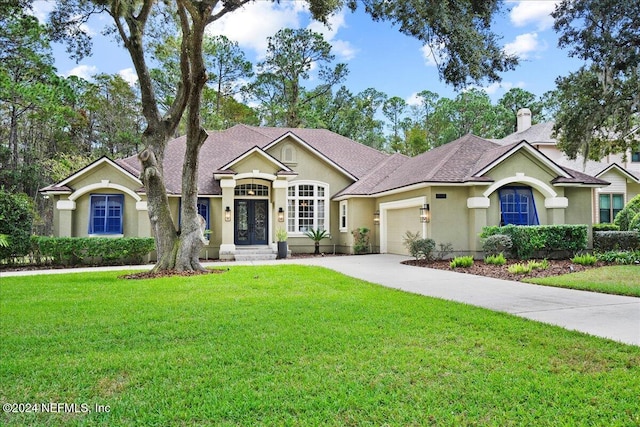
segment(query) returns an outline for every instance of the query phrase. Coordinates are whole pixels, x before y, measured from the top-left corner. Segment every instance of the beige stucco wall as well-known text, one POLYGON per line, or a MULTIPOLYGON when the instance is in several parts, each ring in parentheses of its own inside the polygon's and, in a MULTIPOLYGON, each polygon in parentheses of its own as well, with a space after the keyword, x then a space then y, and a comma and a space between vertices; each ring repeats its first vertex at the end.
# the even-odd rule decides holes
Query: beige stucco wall
POLYGON ((72 194, 54 195, 54 234, 58 236, 85 237, 89 236, 90 201, 91 195, 100 194, 124 194, 123 236, 128 237, 140 236, 145 237, 151 235, 146 211, 138 210, 137 201, 144 202, 145 198, 133 192, 140 187, 140 183, 134 178, 108 162, 104 161, 89 168, 83 173, 67 182, 66 185, 73 190, 72 194), (75 203, 75 209, 58 209, 58 202, 65 204, 75 203), (131 191, 123 191, 114 187, 123 187, 131 191))
MULTIPOLYGON (((123 194, 122 192, 106 188, 107 189, 98 189, 94 192, 88 193, 80 197, 76 201, 76 208, 74 212, 74 219, 72 225, 72 237, 88 237, 90 210, 90 198, 91 194, 123 194)), ((123 233, 124 237, 138 237, 138 217, 136 209, 136 200, 127 194, 124 195, 123 220, 123 233)))
POLYGON ((465 251, 469 248, 469 231, 468 217, 471 213, 467 206, 467 200, 469 193, 469 187, 432 187, 431 191, 432 195, 430 204, 431 212, 431 237, 435 240, 437 244, 443 243, 444 244, 451 243, 454 249, 465 251), (436 194, 445 194, 447 198, 436 198, 436 194))
POLYGON ((232 169, 238 173, 248 172, 252 172, 254 170, 258 170, 262 173, 274 174, 278 172, 280 168, 272 161, 259 154, 252 154, 234 164, 232 169))
POLYGON ((536 178, 547 183, 554 179, 558 175, 552 171, 531 154, 523 150, 521 150, 512 155, 485 174, 496 181, 505 177, 516 176, 517 173, 523 173, 527 176, 536 178))
MULTIPOLYGON (((291 138, 287 138, 269 149, 267 153, 282 162, 282 148, 286 145, 295 149, 295 162, 286 164, 299 175, 289 181, 289 185, 304 181, 328 184, 329 195, 330 199, 340 191, 352 183, 352 179, 341 172, 332 165, 320 158, 313 152, 291 138)), ((332 239, 324 239, 321 243, 321 251, 326 252, 332 252, 335 244, 337 252, 346 241, 344 234, 339 232, 339 201, 330 201, 329 210, 329 229, 332 239)), ((295 253, 306 253, 313 252, 314 248, 313 241, 307 237, 296 233, 289 233, 288 244, 291 251, 295 253)), ((350 213, 358 211, 358 209, 349 209, 350 213)), ((243 172, 238 169, 234 166, 235 172, 243 172)), ((371 210, 371 223, 374 216, 371 210)))

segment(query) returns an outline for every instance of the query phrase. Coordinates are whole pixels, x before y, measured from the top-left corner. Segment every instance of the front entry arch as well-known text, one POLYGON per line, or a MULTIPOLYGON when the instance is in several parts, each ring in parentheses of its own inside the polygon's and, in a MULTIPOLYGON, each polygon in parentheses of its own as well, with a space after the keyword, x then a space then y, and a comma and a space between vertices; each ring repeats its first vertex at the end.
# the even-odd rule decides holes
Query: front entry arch
POLYGON ((254 199, 236 199, 234 203, 235 220, 234 241, 235 245, 264 245, 268 244, 269 228, 268 200, 254 199))

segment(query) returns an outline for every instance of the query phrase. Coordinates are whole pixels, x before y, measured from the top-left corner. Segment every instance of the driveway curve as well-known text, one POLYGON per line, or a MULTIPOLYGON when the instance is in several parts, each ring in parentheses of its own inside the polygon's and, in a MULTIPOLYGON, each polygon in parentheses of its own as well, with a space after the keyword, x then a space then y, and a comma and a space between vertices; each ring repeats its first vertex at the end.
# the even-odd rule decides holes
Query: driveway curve
POLYGON ((640 346, 640 298, 612 295, 529 284, 448 271, 400 264, 408 257, 386 254, 328 257, 303 259, 295 262, 326 267, 344 274, 388 287, 414 293, 468 304, 506 313, 629 344, 640 346))

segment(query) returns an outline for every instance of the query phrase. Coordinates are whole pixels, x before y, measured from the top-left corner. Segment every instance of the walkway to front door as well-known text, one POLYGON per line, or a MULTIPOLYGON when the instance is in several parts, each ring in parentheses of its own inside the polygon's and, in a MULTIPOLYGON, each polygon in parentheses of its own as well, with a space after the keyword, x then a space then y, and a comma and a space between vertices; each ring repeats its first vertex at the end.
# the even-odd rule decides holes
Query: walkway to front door
POLYGON ((237 199, 235 202, 235 230, 234 241, 236 245, 266 245, 268 241, 268 200, 237 199))

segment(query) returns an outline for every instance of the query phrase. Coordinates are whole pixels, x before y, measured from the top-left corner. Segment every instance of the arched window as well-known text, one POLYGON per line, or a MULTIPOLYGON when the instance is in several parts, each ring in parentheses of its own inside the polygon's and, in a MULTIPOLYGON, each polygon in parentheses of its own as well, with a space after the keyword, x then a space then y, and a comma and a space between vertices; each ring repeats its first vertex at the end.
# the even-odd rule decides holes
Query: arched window
POLYGON ((90 197, 90 207, 89 234, 123 234, 123 224, 124 196, 121 194, 92 194, 90 197))
POLYGON ((295 163, 297 162, 296 155, 296 151, 294 146, 289 144, 287 144, 282 148, 281 153, 281 158, 283 163, 295 163))
POLYGON ((501 214, 501 224, 506 225, 510 224, 517 225, 539 225, 539 222, 534 199, 531 187, 502 187, 499 191, 501 214))
POLYGON ((300 182, 298 183, 293 183, 288 188, 287 207, 288 205, 288 232, 293 233, 303 233, 312 229, 329 230, 329 185, 324 183, 310 182, 300 182))
POLYGON ((249 183, 251 184, 245 184, 237 185, 234 192, 235 196, 269 196, 269 187, 261 184, 249 183))

